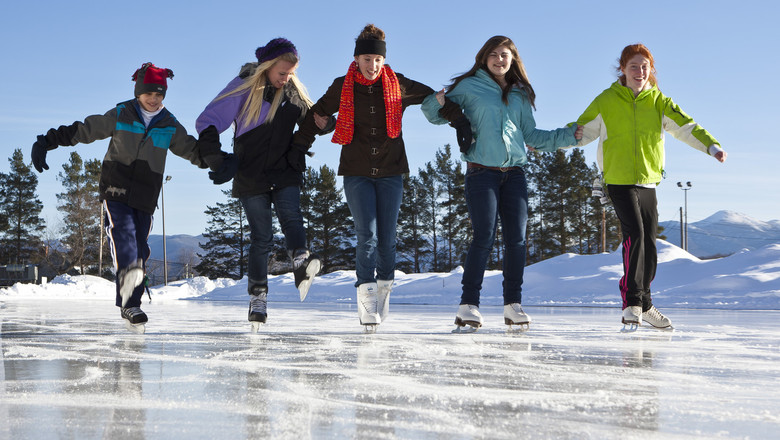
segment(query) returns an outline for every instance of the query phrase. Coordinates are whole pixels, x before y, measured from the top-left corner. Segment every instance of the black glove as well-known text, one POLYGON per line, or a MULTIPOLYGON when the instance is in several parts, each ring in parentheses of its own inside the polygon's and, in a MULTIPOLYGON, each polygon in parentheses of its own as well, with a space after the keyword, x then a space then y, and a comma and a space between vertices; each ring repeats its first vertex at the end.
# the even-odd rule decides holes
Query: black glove
POLYGON ((221 170, 224 158, 227 153, 221 152, 221 144, 219 138, 219 134, 215 126, 211 125, 200 133, 197 143, 197 149, 199 154, 202 159, 211 170, 215 172, 221 170))
POLYGON ((304 172, 306 167, 305 159, 305 155, 313 155, 313 153, 309 153, 307 147, 302 145, 296 144, 292 144, 287 154, 287 159, 288 163, 292 169, 298 172, 304 172))
POLYGON ((48 143, 43 135, 39 135, 36 142, 33 144, 32 149, 31 156, 33 165, 36 170, 41 174, 45 168, 48 171, 49 167, 46 162, 46 157, 48 149, 49 144, 48 143))
POLYGON ((210 179, 217 185, 225 183, 231 180, 236 174, 238 170, 238 160, 234 154, 225 153, 219 170, 209 172, 208 174, 210 179))
POLYGON ((470 122, 464 115, 458 119, 450 124, 450 125, 456 129, 457 141, 461 152, 465 154, 469 151, 472 145, 473 140, 473 136, 470 122))

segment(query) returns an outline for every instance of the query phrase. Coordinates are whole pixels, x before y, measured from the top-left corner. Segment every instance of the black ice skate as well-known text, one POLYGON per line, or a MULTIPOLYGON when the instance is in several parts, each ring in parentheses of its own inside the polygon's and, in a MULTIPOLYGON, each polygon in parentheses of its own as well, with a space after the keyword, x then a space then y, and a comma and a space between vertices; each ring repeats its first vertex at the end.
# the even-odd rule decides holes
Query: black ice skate
POLYGON ((299 290, 300 300, 304 302, 314 278, 319 272, 322 266, 320 258, 316 254, 312 254, 307 250, 303 249, 295 250, 295 254, 292 258, 292 265, 296 288, 299 290))
POLYGON ((125 322, 127 329, 135 333, 140 334, 145 333, 145 323, 148 322, 148 316, 138 307, 123 308, 121 310, 121 315, 125 322))
POLYGON ((263 285, 255 285, 250 290, 250 302, 249 306, 248 319, 251 323, 253 332, 259 331, 260 325, 266 323, 267 317, 267 286, 263 285))

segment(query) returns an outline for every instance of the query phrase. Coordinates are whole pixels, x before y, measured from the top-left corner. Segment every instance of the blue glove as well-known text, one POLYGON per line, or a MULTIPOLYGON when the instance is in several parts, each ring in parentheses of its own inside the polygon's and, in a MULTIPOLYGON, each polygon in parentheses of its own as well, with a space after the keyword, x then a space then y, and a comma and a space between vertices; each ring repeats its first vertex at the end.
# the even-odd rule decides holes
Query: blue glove
POLYGON ((219 185, 230 181, 237 173, 239 162, 233 153, 227 153, 224 157, 219 170, 215 171, 211 171, 208 173, 209 177, 215 184, 219 185))
POLYGON ((49 167, 46 162, 46 157, 48 149, 48 143, 43 135, 39 135, 36 142, 33 144, 32 149, 31 156, 33 165, 36 170, 41 174, 45 168, 48 171, 49 167))

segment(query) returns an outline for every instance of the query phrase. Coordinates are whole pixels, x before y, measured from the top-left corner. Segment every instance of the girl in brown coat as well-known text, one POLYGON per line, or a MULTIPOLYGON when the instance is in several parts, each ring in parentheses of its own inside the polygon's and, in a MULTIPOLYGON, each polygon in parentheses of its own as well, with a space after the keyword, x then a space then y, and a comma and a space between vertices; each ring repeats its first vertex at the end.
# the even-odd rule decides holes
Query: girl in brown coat
MULTIPOLYGON (((338 174, 342 176, 345 194, 355 225, 357 237, 356 273, 357 301, 360 321, 370 332, 387 317, 389 310, 389 296, 394 278, 396 243, 396 225, 402 197, 402 175, 409 172, 401 128, 402 114, 406 107, 423 103, 427 99, 436 99, 434 90, 393 71, 385 62, 386 48, 384 31, 369 23, 356 39, 353 63, 345 76, 336 78, 325 94, 315 103, 301 128, 294 137, 293 142, 299 148, 308 149, 318 131, 314 121, 315 114, 328 117, 338 111, 338 120, 332 142, 342 145, 338 174)), ((459 107, 448 101, 441 112, 442 116, 453 122, 463 117, 459 107)))

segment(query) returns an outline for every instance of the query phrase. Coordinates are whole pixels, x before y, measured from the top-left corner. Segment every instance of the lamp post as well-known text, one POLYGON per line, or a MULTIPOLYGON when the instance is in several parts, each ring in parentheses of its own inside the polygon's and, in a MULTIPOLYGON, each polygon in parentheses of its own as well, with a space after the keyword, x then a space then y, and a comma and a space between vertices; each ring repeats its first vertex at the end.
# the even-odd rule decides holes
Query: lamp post
POLYGON ((677 186, 683 190, 685 195, 684 198, 684 225, 681 225, 681 229, 682 227, 684 232, 682 235, 681 246, 684 250, 688 251, 688 230, 687 207, 687 192, 691 189, 692 185, 690 181, 687 181, 684 186, 682 182, 677 182, 677 186))
POLYGON ((163 264, 164 280, 164 285, 168 285, 168 277, 167 254, 166 234, 165 225, 165 214, 164 191, 164 184, 171 180, 172 176, 166 175, 163 184, 161 188, 161 195, 162 217, 163 241, 164 265, 163 264))

